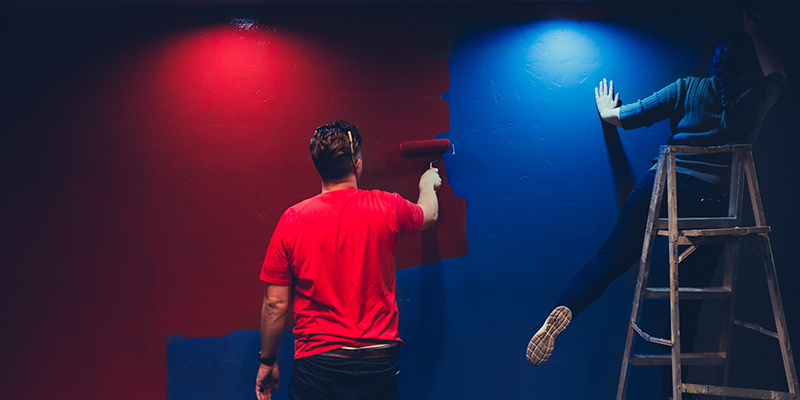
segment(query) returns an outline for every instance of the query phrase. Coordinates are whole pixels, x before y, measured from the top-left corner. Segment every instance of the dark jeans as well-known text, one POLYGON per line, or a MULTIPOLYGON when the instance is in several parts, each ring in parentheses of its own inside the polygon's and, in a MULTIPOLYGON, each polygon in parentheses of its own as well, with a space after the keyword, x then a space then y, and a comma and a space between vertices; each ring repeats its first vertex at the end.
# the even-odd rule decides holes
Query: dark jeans
MULTIPOLYGON (((626 273, 633 265, 637 265, 641 254, 656 170, 651 170, 637 184, 627 198, 613 230, 596 255, 577 273, 557 304, 569 307, 574 317, 599 298, 612 282, 626 273)), ((727 194, 717 186, 683 174, 677 174, 678 197, 678 217, 719 217, 727 215, 728 203, 727 194)), ((703 287, 710 284, 723 249, 722 245, 700 247, 679 265, 679 279, 681 286, 703 287)), ((680 306, 681 320, 681 346, 683 351, 691 351, 694 345, 701 301, 682 301, 680 306)), ((649 286, 669 286, 666 240, 657 240, 651 260, 651 271, 649 275, 649 286), (667 271, 656 269, 659 264, 667 271)), ((662 217, 666 217, 666 196, 662 201, 662 217)), ((664 337, 669 338, 668 329, 664 337)))
POLYGON ((370 359, 350 359, 333 357, 320 354, 296 359, 294 365, 288 388, 289 399, 294 400, 395 400, 399 399, 399 355, 387 357, 370 359))

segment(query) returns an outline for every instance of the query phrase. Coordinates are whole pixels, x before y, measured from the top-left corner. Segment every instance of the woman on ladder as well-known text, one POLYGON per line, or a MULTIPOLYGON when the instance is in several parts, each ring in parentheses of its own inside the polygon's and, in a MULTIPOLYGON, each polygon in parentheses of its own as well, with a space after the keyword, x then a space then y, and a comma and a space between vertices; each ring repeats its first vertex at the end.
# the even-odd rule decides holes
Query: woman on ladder
MULTIPOLYGON (((672 135, 667 144, 694 146, 714 146, 754 143, 766 114, 786 88, 786 71, 759 34, 760 17, 744 12, 744 27, 751 41, 764 77, 754 83, 741 81, 753 57, 749 43, 724 40, 718 44, 709 66, 710 78, 683 77, 643 100, 623 105, 612 81, 603 80, 595 90, 597 108, 602 120, 625 129, 639 128, 669 118, 672 135)), ((611 234, 595 256, 577 273, 540 329, 534 334, 527 348, 527 360, 534 365, 540 365, 547 361, 552 353, 556 337, 567 327, 570 321, 596 300, 614 280, 622 276, 640 257, 656 170, 654 166, 634 188, 627 198, 611 234)), ((727 215, 730 154, 678 154, 676 165, 680 217, 715 217, 727 215)), ((702 246, 681 264, 681 281, 691 286, 707 286, 713 276, 723 246, 702 246)), ((692 349, 700 304, 686 305, 680 312, 685 319, 682 347, 692 349)), ((671 396, 671 378, 664 385, 662 400, 671 396)))

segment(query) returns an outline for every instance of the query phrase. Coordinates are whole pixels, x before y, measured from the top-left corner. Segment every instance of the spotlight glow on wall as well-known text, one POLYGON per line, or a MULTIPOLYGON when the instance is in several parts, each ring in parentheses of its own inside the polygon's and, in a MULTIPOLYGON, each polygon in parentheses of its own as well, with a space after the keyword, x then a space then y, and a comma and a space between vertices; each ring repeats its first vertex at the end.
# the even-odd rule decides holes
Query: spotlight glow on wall
POLYGON ((187 115, 171 112, 171 119, 190 119, 195 131, 208 136, 241 136, 236 133, 243 128, 252 129, 259 124, 259 118, 268 116, 274 108, 267 106, 281 85, 286 70, 287 48, 292 51, 295 46, 287 45, 287 40, 273 30, 259 25, 257 20, 234 18, 227 24, 188 31, 170 38, 160 61, 157 96, 164 108, 183 110, 187 115))
POLYGON ((532 30, 531 44, 528 49, 527 62, 531 73, 551 82, 557 87, 571 86, 582 83, 588 78, 589 72, 593 71, 600 63, 600 53, 594 41, 577 27, 577 22, 571 21, 543 21, 527 28, 532 30))

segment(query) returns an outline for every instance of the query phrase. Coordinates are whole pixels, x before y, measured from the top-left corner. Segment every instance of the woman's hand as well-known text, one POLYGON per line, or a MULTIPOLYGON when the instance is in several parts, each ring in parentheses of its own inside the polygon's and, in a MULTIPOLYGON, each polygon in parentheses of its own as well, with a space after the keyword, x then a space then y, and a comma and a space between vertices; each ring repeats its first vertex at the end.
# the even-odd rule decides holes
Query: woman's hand
POLYGON ((750 11, 743 11, 743 23, 745 31, 751 36, 758 35, 759 30, 761 21, 760 15, 750 11))
POLYGON ((597 108, 598 112, 603 120, 614 125, 621 127, 621 124, 619 120, 619 108, 621 104, 618 92, 615 95, 613 81, 608 81, 604 78, 595 89, 595 95, 597 108))

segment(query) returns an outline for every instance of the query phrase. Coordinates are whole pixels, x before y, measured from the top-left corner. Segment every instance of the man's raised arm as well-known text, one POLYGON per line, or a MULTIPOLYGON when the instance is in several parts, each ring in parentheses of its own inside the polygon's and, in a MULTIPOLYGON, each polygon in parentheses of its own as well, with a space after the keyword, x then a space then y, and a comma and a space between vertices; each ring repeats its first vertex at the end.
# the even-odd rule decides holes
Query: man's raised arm
POLYGON ((422 230, 434 225, 438 219, 438 200, 436 190, 441 186, 442 180, 438 173, 438 168, 431 168, 424 173, 420 179, 419 185, 420 193, 419 198, 416 204, 423 208, 424 217, 421 229, 422 230))

